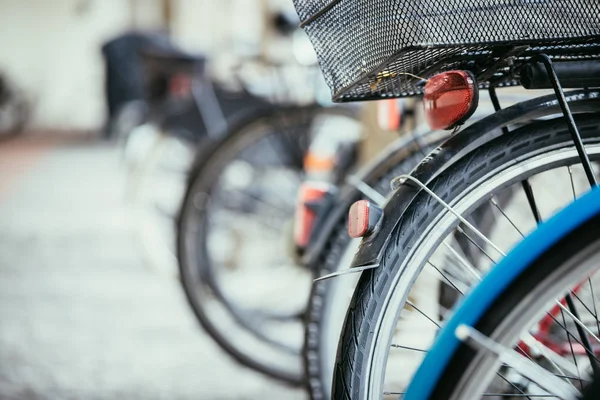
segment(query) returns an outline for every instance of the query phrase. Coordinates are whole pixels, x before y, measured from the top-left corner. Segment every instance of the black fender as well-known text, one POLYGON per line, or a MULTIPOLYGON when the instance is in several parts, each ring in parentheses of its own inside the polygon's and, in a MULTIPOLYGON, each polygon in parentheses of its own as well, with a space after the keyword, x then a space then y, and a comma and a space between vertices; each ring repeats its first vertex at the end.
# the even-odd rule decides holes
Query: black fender
MULTIPOLYGON (((479 147, 504 134, 500 128, 528 121, 561 113, 555 94, 551 94, 519 103, 494 113, 474 123, 451 137, 433 151, 412 171, 411 175, 418 180, 426 185, 459 160, 479 147)), ((404 212, 422 189, 413 183, 407 182, 399 187, 389 198, 383 210, 383 215, 376 230, 362 239, 360 246, 352 262, 351 268, 378 266, 385 248, 391 237, 391 233, 399 222, 404 212)), ((596 111, 600 110, 600 90, 579 90, 565 93, 568 102, 573 113, 596 111)))
MULTIPOLYGON (((418 151, 419 145, 423 147, 430 147, 441 142, 451 134, 446 131, 431 131, 411 136, 398 138, 386 147, 376 158, 360 169, 354 176, 367 184, 378 181, 387 174, 390 169, 412 154, 418 151)), ((341 222, 346 220, 349 207, 356 201, 364 197, 356 187, 350 183, 346 183, 333 195, 332 204, 328 208, 323 220, 315 227, 313 236, 306 251, 302 256, 301 263, 311 269, 318 268, 319 256, 323 250, 334 230, 341 222)))

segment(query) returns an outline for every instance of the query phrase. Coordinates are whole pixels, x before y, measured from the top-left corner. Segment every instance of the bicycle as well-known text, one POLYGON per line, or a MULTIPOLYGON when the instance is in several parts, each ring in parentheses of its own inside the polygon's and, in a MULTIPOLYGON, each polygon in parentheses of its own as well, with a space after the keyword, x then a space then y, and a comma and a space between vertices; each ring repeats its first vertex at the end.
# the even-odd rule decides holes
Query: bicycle
POLYGON ((143 101, 138 100, 125 104, 120 110, 113 125, 123 148, 123 158, 127 168, 126 196, 134 207, 141 246, 148 262, 157 269, 172 273, 176 270, 174 225, 181 199, 185 191, 186 178, 198 147, 207 146, 209 142, 221 140, 219 136, 227 133, 228 121, 242 110, 258 107, 266 107, 267 102, 245 91, 237 93, 226 90, 212 81, 206 71, 206 60, 203 56, 186 53, 174 48, 167 49, 143 48, 139 55, 144 73, 145 97, 143 101))
MULTIPOLYGON (((317 206, 317 220, 322 222, 314 224, 309 250, 302 258, 302 262, 313 271, 314 280, 306 312, 304 346, 303 354, 309 393, 312 399, 328 398, 331 391, 332 374, 339 334, 342 328, 344 315, 356 283, 356 275, 330 279, 340 275, 349 274, 353 270, 347 270, 356 251, 360 241, 350 237, 347 232, 348 222, 346 211, 352 204, 362 198, 382 206, 392 190, 390 184, 394 177, 409 172, 432 150, 450 136, 449 131, 430 131, 424 122, 417 123, 421 118, 414 105, 402 106, 401 125, 394 121, 399 115, 393 115, 391 121, 386 121, 389 113, 389 105, 380 103, 385 117, 382 121, 387 129, 399 129, 401 137, 381 151, 376 158, 357 173, 347 177, 345 186, 338 191, 332 200, 328 199, 326 207, 317 206)), ((477 120, 488 114, 491 104, 482 104, 472 119, 477 120)), ((517 95, 512 101, 521 100, 517 95)))
MULTIPOLYGON (((376 398, 385 393, 401 393, 396 389, 383 389, 389 361, 396 357, 404 363, 402 377, 418 365, 424 349, 399 343, 395 339, 420 329, 422 342, 432 341, 437 325, 457 296, 441 296, 439 292, 459 293, 469 287, 478 274, 494 265, 501 250, 474 236, 468 227, 486 218, 524 232, 535 227, 536 221, 552 211, 539 212, 535 193, 544 178, 553 180, 546 171, 560 171, 565 179, 565 188, 594 177, 589 160, 597 161, 597 90, 579 90, 565 95, 556 74, 564 80, 565 72, 575 78, 567 83, 569 87, 592 87, 600 85, 588 74, 574 72, 580 66, 596 69, 598 30, 592 5, 579 5, 576 33, 552 19, 550 9, 563 7, 563 16, 569 15, 568 6, 559 2, 535 4, 537 18, 527 23, 532 10, 526 5, 497 5, 478 3, 470 7, 444 3, 418 4, 396 2, 379 7, 334 1, 322 7, 299 0, 294 3, 320 57, 321 65, 336 100, 343 101, 424 94, 431 125, 440 129, 449 128, 459 131, 426 158, 410 175, 402 176, 394 181, 395 191, 373 222, 363 217, 377 206, 362 203, 350 211, 358 235, 364 238, 352 264, 361 275, 348 311, 338 350, 333 392, 335 398, 376 398), (501 110, 495 88, 520 84, 516 77, 529 89, 553 88, 556 96, 543 96, 501 110), (462 130, 459 126, 470 116, 478 101, 477 88, 488 88, 497 112, 462 130), (509 218, 504 207, 513 203, 523 218, 522 208, 531 209, 525 227, 509 218), (351 26, 356 30, 347 36, 361 40, 332 44, 325 37, 347 37, 341 31, 351 26), (549 21, 555 22, 565 37, 551 36, 540 27, 549 21), (515 20, 530 29, 529 36, 515 37, 512 28, 515 20), (435 106, 438 96, 448 101, 445 112, 438 112, 435 106), (391 348, 410 352, 408 356, 390 357, 391 348), (332 19, 356 18, 352 24, 333 24, 332 19), (574 164, 582 165, 584 172, 572 173, 574 164), (361 68, 355 68, 357 58, 363 62, 361 68)), ((556 201, 552 208, 560 207, 571 193, 564 189, 543 198, 556 201)), ((516 234, 502 243, 506 248, 521 237, 516 234)), ((407 384, 401 380, 389 383, 395 388, 407 384)))

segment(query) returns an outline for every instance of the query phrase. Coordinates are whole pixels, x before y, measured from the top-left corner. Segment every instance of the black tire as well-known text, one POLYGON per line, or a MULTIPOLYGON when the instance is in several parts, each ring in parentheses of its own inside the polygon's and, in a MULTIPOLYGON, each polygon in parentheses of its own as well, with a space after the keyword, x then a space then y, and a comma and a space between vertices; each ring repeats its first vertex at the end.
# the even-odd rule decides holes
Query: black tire
MULTIPOLYGON (((329 306, 334 295, 331 290, 336 281, 332 280, 316 281, 312 287, 306 314, 304 348, 305 372, 308 380, 309 394, 313 400, 329 399, 330 393, 331 372, 327 367, 327 357, 323 335, 325 329, 324 325, 330 320, 330 313, 329 306)), ((406 146, 391 154, 379 164, 373 166, 373 170, 377 170, 376 174, 368 173, 364 182, 386 197, 391 191, 390 181, 398 175, 409 173, 424 157, 440 143, 443 136, 429 134, 419 139, 419 146, 414 142, 409 142, 406 146)), ((345 213, 333 231, 316 262, 315 278, 334 272, 347 265, 342 265, 342 259, 348 250, 351 240, 347 232, 347 219, 345 213)), ((354 201, 365 198, 356 190, 354 201)))
POLYGON ((600 399, 600 375, 596 373, 592 382, 586 389, 583 395, 582 400, 596 400, 600 399))
MULTIPOLYGON (((370 362, 379 330, 378 317, 384 314, 390 296, 394 289, 394 283, 402 277, 403 282, 414 282, 423 266, 414 266, 410 276, 404 275, 412 249, 419 246, 418 242, 425 233, 430 231, 432 225, 443 210, 442 206, 425 192, 421 191, 406 210, 391 235, 393 239, 388 242, 378 268, 368 270, 362 273, 347 313, 339 345, 333 384, 333 399, 364 399, 364 391, 370 376, 370 362)), ((572 142, 563 117, 552 120, 534 122, 495 139, 470 153, 436 178, 428 187, 442 199, 452 204, 460 201, 477 181, 484 178, 492 171, 498 174, 505 169, 537 155, 556 149, 572 147, 572 142)), ((576 116, 577 123, 585 143, 600 143, 600 123, 598 114, 576 116)), ((473 211, 490 197, 485 197, 473 204, 469 211, 473 211)))
MULTIPOLYGON (((306 131, 314 117, 323 113, 354 118, 354 114, 347 109, 325 108, 318 106, 307 106, 305 107, 280 107, 256 110, 231 123, 225 139, 201 149, 198 153, 189 177, 188 187, 177 222, 177 247, 181 280, 188 302, 201 325, 217 344, 241 364, 274 378, 295 385, 303 385, 305 381, 300 354, 301 348, 300 342, 296 351, 297 365, 278 365, 262 360, 253 353, 253 349, 243 349, 218 329, 205 309, 199 293, 217 293, 214 287, 208 282, 211 268, 206 257, 196 265, 189 259, 190 251, 195 251, 186 242, 185 236, 194 212, 194 197, 198 190, 205 190, 205 193, 210 193, 212 184, 222 171, 220 157, 231 149, 258 140, 268 133, 250 133, 254 125, 265 124, 271 126, 283 123, 298 126, 306 131)), ((303 154, 302 150, 308 147, 308 132, 298 132, 298 136, 293 138, 294 146, 298 146, 299 153, 294 156, 292 162, 301 171, 303 154)), ((242 328, 252 332, 252 327, 244 324, 244 316, 240 315, 224 300, 223 304, 233 318, 242 328)), ((201 214, 199 218, 206 217, 201 214)))

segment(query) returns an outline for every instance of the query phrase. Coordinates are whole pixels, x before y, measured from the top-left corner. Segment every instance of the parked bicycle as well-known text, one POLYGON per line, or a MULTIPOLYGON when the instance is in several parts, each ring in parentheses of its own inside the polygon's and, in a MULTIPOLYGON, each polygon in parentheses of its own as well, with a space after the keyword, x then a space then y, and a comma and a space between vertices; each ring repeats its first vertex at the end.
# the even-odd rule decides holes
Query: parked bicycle
POLYGON ((423 95, 427 120, 432 128, 458 131, 409 174, 394 179, 395 191, 381 210, 372 202, 357 203, 350 210, 350 234, 363 240, 352 264, 361 275, 349 307, 338 350, 333 389, 333 398, 372 398, 402 393, 439 325, 456 299, 486 270, 494 266, 500 256, 536 224, 572 199, 588 181, 596 180, 591 162, 597 161, 598 125, 598 82, 599 27, 596 7, 590 3, 574 5, 559 1, 508 5, 473 2, 468 4, 381 2, 381 7, 353 2, 334 1, 325 5, 296 0, 295 5, 321 60, 321 65, 336 100, 342 101, 423 95), (553 89, 555 94, 526 101, 501 110, 495 88, 522 84, 527 89, 553 89), (461 126, 477 107, 480 89, 488 89, 497 112, 461 130, 461 126), (473 233, 473 229, 501 237, 501 245, 492 245, 473 233), (358 39, 331 43, 330 37, 358 39), (565 94, 560 83, 569 88, 583 89, 565 94))

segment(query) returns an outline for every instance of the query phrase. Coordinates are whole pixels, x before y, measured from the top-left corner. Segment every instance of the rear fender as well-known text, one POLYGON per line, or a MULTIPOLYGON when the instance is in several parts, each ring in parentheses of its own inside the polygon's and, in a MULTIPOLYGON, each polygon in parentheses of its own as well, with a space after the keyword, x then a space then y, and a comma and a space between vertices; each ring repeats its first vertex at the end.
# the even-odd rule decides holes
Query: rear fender
MULTIPOLYGON (((302 264, 311 269, 319 268, 320 257, 331 236, 340 223, 346 223, 349 207, 356 201, 365 197, 352 183, 346 183, 339 191, 334 194, 333 204, 328 209, 322 220, 315 227, 314 234, 306 251, 302 257, 302 264)), ((424 147, 429 147, 440 142, 449 136, 449 132, 440 131, 420 134, 415 138, 399 138, 389 145, 379 154, 377 158, 364 167, 355 175, 357 179, 368 184, 379 181, 388 171, 407 157, 419 151, 417 143, 424 147)))
MULTIPOLYGON (((433 151, 412 171, 411 175, 422 183, 427 184, 461 159, 476 149, 502 135, 502 128, 508 126, 558 114, 562 114, 555 96, 551 94, 519 103, 490 115, 476 122, 454 135, 433 151)), ((375 267, 379 265, 383 252, 391 238, 391 234, 404 213, 421 189, 409 181, 400 186, 391 196, 384 207, 382 219, 374 232, 364 237, 352 263, 352 268, 364 267, 375 267)), ((565 93, 568 102, 573 113, 600 111, 600 91, 594 90, 590 91, 580 90, 565 93)))

